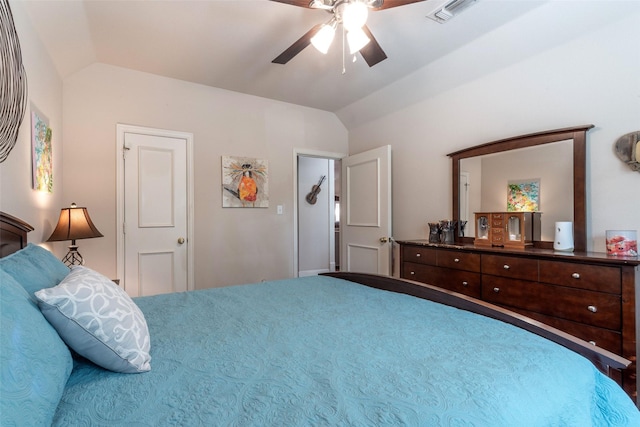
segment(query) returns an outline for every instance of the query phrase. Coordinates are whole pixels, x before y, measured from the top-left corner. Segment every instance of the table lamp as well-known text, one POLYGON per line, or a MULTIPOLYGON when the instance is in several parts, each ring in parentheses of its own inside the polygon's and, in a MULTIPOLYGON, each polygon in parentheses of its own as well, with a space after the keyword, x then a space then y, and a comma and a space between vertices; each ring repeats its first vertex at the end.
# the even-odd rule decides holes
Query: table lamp
POLYGON ((82 256, 78 251, 78 247, 76 244, 76 239, 83 239, 101 237, 103 236, 94 225, 85 207, 79 207, 73 202, 70 208, 65 208, 61 209, 60 216, 56 227, 51 235, 46 242, 71 240, 71 244, 69 247, 69 251, 62 260, 68 266, 85 264, 82 256))

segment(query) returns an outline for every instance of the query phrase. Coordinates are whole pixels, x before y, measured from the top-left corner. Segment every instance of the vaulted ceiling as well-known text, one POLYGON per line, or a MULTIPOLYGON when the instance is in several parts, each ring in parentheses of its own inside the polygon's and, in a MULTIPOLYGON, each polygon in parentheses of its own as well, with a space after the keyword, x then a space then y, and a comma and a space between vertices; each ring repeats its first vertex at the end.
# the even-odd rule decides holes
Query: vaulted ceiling
POLYGON ((11 0, 11 4, 25 8, 35 30, 43 41, 62 79, 91 64, 98 62, 334 112, 406 76, 448 53, 540 6, 544 1, 480 0, 443 25, 425 17, 440 0, 428 0, 393 8, 370 12, 367 25, 389 58, 370 68, 358 54, 354 63, 350 55, 343 55, 341 38, 338 34, 328 54, 324 55, 309 46, 285 65, 273 64, 272 60, 315 25, 326 22, 330 17, 326 11, 304 8, 267 0, 172 0, 168 1, 50 0, 11 0))

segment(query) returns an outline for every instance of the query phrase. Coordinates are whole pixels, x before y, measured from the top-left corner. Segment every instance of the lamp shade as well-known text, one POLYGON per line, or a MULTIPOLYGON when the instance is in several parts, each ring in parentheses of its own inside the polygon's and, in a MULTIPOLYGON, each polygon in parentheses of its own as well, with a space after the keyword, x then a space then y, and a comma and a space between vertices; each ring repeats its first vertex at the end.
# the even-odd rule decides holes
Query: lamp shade
POLYGON ((47 241, 59 241, 83 239, 101 237, 103 236, 94 225, 88 213, 87 208, 83 207, 76 207, 75 203, 69 208, 65 208, 61 209, 60 215, 58 223, 53 232, 47 241))
POLYGON ((368 8, 364 2, 360 1, 351 1, 345 5, 343 12, 342 18, 344 27, 349 31, 350 31, 362 28, 365 24, 367 20, 368 16, 368 8))
POLYGON ((319 31, 311 38, 311 42, 314 47, 319 51, 324 54, 328 53, 328 50, 331 45, 334 38, 336 29, 336 24, 334 19, 328 23, 323 25, 319 31))
POLYGON ((354 54, 359 51, 371 41, 364 31, 360 28, 348 31, 347 36, 348 45, 349 43, 350 54, 354 54))

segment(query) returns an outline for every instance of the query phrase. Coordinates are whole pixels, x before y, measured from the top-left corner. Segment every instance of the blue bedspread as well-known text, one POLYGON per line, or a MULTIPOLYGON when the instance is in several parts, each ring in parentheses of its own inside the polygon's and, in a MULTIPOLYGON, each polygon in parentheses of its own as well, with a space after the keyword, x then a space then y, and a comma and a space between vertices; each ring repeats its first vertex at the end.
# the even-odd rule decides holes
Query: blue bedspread
POLYGON ((106 371, 87 362, 77 360, 55 418, 54 425, 129 426, 322 426, 600 426, 617 425, 640 426, 640 414, 625 393, 610 379, 600 374, 586 359, 551 342, 501 322, 423 300, 326 277, 305 278, 141 298, 135 300, 146 316, 151 336, 152 371, 141 374, 119 374, 106 371))

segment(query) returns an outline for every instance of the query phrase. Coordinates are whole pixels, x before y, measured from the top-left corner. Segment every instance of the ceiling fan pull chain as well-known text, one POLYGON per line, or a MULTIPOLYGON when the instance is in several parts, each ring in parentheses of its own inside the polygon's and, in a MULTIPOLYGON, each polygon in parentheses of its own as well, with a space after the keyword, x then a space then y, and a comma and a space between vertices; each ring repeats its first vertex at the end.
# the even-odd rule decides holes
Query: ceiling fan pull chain
POLYGON ((345 29, 343 24, 342 29, 342 73, 343 75, 346 74, 345 56, 346 56, 345 41, 345 29))

